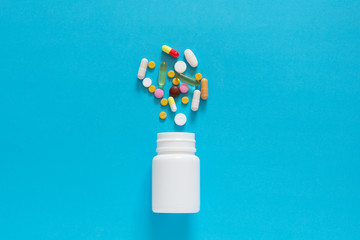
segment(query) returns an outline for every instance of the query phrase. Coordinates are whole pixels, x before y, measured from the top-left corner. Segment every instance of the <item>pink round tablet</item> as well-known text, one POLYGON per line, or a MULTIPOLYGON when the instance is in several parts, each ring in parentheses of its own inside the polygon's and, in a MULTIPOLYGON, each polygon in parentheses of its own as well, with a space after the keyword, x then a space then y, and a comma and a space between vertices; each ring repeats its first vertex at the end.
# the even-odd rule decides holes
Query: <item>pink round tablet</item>
POLYGON ((162 98, 164 94, 164 91, 162 89, 158 88, 159 89, 156 89, 154 94, 156 98, 162 98))
POLYGON ((187 93, 189 90, 189 86, 188 85, 184 83, 185 84, 181 84, 180 87, 180 92, 183 93, 187 93))

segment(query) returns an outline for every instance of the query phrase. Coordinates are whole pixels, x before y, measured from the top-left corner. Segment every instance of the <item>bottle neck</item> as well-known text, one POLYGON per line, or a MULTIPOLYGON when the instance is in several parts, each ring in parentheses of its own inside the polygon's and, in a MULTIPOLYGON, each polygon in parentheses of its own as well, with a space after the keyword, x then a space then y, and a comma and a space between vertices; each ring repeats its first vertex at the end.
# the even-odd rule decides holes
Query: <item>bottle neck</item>
POLYGON ((156 150, 159 155, 162 154, 190 154, 194 155, 196 151, 195 144, 195 135, 194 133, 172 132, 166 132, 162 133, 158 133, 157 136, 157 148, 156 150))

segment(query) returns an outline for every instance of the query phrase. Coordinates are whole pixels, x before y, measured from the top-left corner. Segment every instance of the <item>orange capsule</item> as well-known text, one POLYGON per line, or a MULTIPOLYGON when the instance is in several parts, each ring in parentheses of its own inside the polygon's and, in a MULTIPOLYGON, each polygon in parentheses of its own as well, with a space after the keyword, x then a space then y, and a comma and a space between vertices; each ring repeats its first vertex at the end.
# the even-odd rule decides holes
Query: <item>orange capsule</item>
POLYGON ((201 99, 206 100, 208 97, 208 80, 205 78, 204 77, 201 81, 201 99))

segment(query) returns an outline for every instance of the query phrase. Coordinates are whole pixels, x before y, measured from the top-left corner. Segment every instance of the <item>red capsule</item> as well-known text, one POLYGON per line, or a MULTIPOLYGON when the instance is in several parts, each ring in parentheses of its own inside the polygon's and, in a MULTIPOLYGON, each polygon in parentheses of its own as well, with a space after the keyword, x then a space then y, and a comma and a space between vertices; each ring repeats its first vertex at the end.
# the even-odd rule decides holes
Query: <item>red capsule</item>
POLYGON ((175 50, 166 45, 163 45, 162 48, 163 51, 173 57, 176 58, 179 56, 179 53, 175 50))

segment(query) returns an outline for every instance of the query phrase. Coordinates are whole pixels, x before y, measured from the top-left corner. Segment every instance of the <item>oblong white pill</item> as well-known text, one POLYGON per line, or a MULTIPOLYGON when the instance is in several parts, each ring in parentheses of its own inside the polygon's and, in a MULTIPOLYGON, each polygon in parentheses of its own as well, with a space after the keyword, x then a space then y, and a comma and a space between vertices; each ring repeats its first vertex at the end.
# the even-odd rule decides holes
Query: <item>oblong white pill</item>
POLYGON ((185 115, 181 113, 180 113, 176 115, 175 118, 175 122, 178 126, 182 126, 185 125, 186 121, 187 123, 187 119, 185 115))
POLYGON ((137 76, 139 80, 144 79, 146 73, 148 62, 149 61, 145 58, 144 57, 141 61, 140 66, 138 71, 138 75, 137 76))
POLYGON ((183 61, 177 61, 175 64, 174 68, 177 73, 183 73, 185 72, 187 67, 185 62, 183 61))
POLYGON ((198 66, 198 61, 195 55, 190 49, 186 49, 184 52, 185 57, 190 66, 194 67, 194 68, 198 66))
POLYGON ((147 88, 151 86, 152 82, 153 81, 149 78, 144 78, 146 79, 143 79, 142 83, 144 87, 145 87, 147 88))
POLYGON ((200 93, 201 93, 199 90, 195 90, 193 94, 193 96, 191 106, 191 110, 193 111, 197 111, 199 107, 200 99, 200 93))

